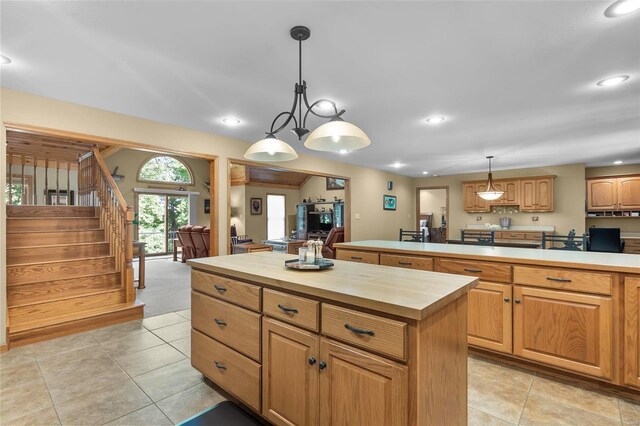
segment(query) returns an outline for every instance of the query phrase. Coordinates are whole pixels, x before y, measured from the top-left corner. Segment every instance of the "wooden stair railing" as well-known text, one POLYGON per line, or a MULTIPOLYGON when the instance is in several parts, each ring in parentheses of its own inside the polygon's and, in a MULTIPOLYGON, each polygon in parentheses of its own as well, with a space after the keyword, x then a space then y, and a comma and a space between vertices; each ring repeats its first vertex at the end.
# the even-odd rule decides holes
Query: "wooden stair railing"
POLYGON ((126 291, 126 302, 133 302, 135 298, 133 263, 133 224, 134 216, 133 207, 127 205, 98 150, 94 148, 91 153, 81 158, 79 165, 78 184, 79 198, 80 202, 100 207, 100 222, 105 231, 110 246, 111 254, 115 257, 116 269, 121 275, 121 281, 126 291))

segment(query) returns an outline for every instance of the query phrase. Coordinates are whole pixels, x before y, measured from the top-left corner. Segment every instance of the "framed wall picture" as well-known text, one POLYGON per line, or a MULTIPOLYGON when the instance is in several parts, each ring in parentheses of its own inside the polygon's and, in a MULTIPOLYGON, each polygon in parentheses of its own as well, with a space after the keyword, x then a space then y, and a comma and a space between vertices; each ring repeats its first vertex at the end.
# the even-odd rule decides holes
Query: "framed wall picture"
POLYGON ((329 190, 343 190, 345 189, 346 181, 347 180, 343 179, 327 177, 326 180, 326 189, 329 190))
POLYGON ((206 214, 210 214, 210 199, 205 199, 204 202, 204 213, 206 214))
POLYGON ((391 210, 395 211, 396 209, 397 204, 397 200, 396 196, 388 195, 383 195, 383 209, 386 210, 391 210))
POLYGON ((250 201, 250 209, 251 215, 262 215, 262 198, 251 198, 250 201))
POLYGON ((58 190, 60 191, 52 190, 47 190, 47 205, 74 205, 74 191, 72 190, 67 193, 67 190, 58 190))

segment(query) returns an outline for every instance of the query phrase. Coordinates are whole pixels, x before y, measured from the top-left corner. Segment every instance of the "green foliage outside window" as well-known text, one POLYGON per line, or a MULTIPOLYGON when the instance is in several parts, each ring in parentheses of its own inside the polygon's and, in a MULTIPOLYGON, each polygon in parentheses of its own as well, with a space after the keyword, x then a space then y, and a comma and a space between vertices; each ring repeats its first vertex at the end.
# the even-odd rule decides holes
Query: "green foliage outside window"
POLYGON ((147 161, 140 170, 138 178, 143 181, 148 181, 172 183, 185 184, 191 184, 193 183, 190 171, 183 162, 175 158, 167 156, 156 156, 147 161))

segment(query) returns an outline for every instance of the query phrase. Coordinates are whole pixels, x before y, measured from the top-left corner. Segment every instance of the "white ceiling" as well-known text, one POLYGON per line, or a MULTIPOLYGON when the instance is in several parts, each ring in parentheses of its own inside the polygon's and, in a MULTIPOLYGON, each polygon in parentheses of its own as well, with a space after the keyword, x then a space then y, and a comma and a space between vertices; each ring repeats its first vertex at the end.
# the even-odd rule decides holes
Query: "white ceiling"
MULTIPOLYGON (((418 177, 425 170, 439 175, 486 170, 485 155, 495 155, 494 169, 505 169, 574 163, 605 166, 620 158, 627 163, 640 162, 640 12, 614 19, 602 16, 611 1, 475 1, 435 2, 244 2, 129 1, 125 2, 1 2, 1 51, 14 61, 2 67, 1 86, 249 141, 261 139, 276 114, 290 107, 297 74, 297 45, 288 35, 292 25, 309 25, 313 35, 304 45, 304 76, 308 83, 310 98, 331 97, 347 110, 344 118, 361 127, 372 139, 371 147, 344 156, 307 151, 288 130, 280 133, 300 153, 318 155, 355 164, 390 170, 393 161, 407 164, 397 172, 418 177), (605 76, 631 74, 630 81, 611 89, 594 85, 605 76), (433 114, 445 114, 449 119, 436 127, 424 124, 424 118, 433 114), (230 129, 219 122, 223 116, 238 116, 243 125, 230 129)), ((311 119, 311 130, 323 121, 311 119)))

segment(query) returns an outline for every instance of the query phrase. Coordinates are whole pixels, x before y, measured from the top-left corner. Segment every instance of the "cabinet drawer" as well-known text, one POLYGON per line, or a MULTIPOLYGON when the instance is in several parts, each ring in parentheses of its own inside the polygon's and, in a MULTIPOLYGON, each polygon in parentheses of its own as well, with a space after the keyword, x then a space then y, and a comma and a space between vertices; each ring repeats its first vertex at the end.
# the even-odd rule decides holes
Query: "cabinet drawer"
POLYGON ((433 271, 433 259, 431 258, 412 256, 395 255, 387 254, 380 254, 380 265, 399 267, 429 271, 433 271))
POLYGON ((405 348, 406 344, 407 324, 402 322, 322 303, 322 333, 349 343, 403 360, 406 358, 405 348))
POLYGON ((514 282, 517 284, 522 284, 548 288, 603 294, 610 295, 612 290, 612 281, 613 279, 611 274, 592 272, 568 270, 548 268, 515 266, 514 269, 514 282))
POLYGON ((193 289, 230 302, 256 311, 260 311, 261 303, 261 287, 224 277, 192 270, 192 277, 191 281, 193 289))
POLYGON ((242 353, 257 361, 260 361, 260 315, 250 311, 196 292, 192 292, 192 326, 196 329, 242 353))
POLYGON ((542 233, 540 232, 528 232, 526 233, 525 234, 525 239, 528 240, 532 240, 541 241, 542 239, 542 233))
POLYGON ((628 238, 624 239, 623 237, 623 239, 625 243, 625 247, 627 247, 640 248, 640 239, 632 239, 628 238))
POLYGON ((264 289, 264 313, 270 316, 318 332, 319 302, 304 298, 272 290, 264 289))
POLYGON ((500 231, 500 236, 496 235, 496 238, 503 239, 513 239, 522 240, 526 238, 526 234, 523 232, 516 232, 502 231, 501 233, 500 231))
POLYGON ((379 264, 379 254, 377 253, 361 251, 349 250, 338 249, 337 254, 337 260, 345 260, 363 263, 375 264, 379 264))
POLYGON ((261 366, 257 363, 220 343, 195 330, 192 330, 192 365, 210 379, 227 391, 257 411, 260 412, 260 388, 261 366))
POLYGON ((468 261, 445 259, 439 259, 439 272, 444 272, 462 275, 472 276, 481 278, 482 280, 511 283, 511 265, 488 262, 468 261))

